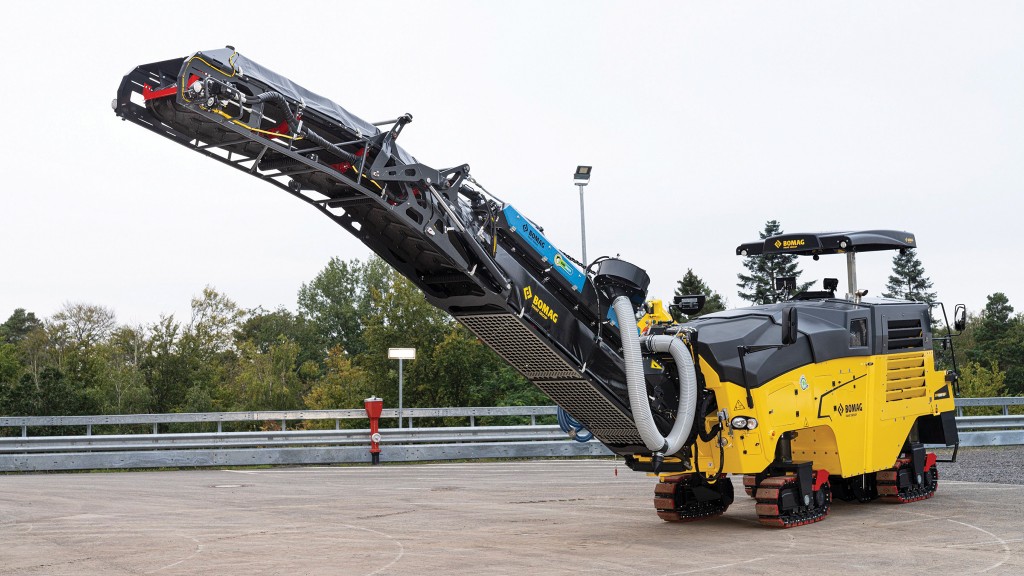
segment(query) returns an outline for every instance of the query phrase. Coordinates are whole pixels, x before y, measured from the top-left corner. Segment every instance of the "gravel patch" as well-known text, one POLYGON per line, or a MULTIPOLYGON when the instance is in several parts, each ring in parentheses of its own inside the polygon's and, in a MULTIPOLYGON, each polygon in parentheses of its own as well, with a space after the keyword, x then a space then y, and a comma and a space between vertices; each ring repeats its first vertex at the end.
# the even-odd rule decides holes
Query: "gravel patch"
MULTIPOLYGON (((1024 485, 1024 446, 1000 446, 998 447, 966 447, 959 450, 956 463, 938 463, 940 485, 944 480, 1024 485)), ((950 458, 952 449, 941 449, 935 451, 940 460, 950 458)))

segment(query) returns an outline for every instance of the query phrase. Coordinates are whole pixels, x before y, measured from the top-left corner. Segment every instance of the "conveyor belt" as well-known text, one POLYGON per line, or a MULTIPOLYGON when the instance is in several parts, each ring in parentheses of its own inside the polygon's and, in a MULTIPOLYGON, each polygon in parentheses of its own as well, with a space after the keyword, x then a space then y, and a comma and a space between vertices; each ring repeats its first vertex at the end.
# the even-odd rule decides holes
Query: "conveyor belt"
POLYGON ((407 114, 386 122, 370 123, 228 48, 140 66, 124 77, 113 105, 117 115, 200 153, 271 184, 309 203, 350 232, 417 286, 431 303, 449 312, 615 451, 631 455, 642 444, 633 424, 628 405, 623 364, 607 308, 613 296, 627 294, 639 305, 645 295, 647 278, 642 270, 619 260, 605 260, 588 273, 549 243, 538 226, 487 192, 470 177, 468 164, 441 170, 420 164, 395 142, 412 118, 407 114))

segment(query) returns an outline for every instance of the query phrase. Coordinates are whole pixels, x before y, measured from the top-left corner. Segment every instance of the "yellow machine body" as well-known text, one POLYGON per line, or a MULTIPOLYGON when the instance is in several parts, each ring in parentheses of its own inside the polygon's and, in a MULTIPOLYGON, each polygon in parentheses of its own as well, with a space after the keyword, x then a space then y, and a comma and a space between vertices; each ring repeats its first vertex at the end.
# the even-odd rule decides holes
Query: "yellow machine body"
POLYGON ((644 315, 636 322, 641 333, 645 333, 658 324, 668 324, 673 322, 673 318, 665 308, 662 300, 654 299, 645 303, 644 310, 644 315))
MULTIPOLYGON (((847 477, 892 468, 917 418, 954 410, 954 400, 943 374, 934 370, 933 351, 915 352, 842 358, 804 366, 780 376, 750 391, 754 408, 748 407, 746 389, 735 383, 721 381, 711 367, 702 362, 707 388, 715 393, 718 405, 726 414, 721 437, 726 443, 721 451, 717 436, 709 442, 698 441, 692 469, 710 473, 756 474, 768 467, 775 458, 777 442, 783 432, 798 432, 792 443, 793 461, 813 461, 816 469, 825 469, 832 475, 847 477), (735 416, 754 417, 759 424, 752 430, 734 430, 727 424, 735 416)), ((718 422, 718 415, 710 415, 705 424, 708 430, 718 422)))

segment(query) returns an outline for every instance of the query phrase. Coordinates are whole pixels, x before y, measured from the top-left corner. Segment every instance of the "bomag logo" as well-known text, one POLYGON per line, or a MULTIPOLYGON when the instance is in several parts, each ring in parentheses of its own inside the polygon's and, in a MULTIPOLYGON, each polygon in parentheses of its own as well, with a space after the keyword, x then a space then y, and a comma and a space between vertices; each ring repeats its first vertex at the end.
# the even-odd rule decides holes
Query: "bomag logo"
POLYGON ((558 313, 546 304, 539 296, 533 295, 531 287, 528 286, 523 289, 524 300, 531 305, 532 310, 544 319, 550 320, 553 324, 558 322, 558 313))
POLYGON ((790 240, 777 240, 774 244, 777 249, 790 249, 802 247, 806 245, 805 239, 794 239, 790 240))
POLYGON ((547 245, 543 237, 542 237, 536 232, 532 229, 528 229, 527 231, 529 238, 541 248, 546 248, 547 245))
POLYGON ((852 416, 856 415, 863 410, 863 403, 853 403, 851 404, 840 404, 838 407, 838 411, 840 415, 852 416))
POLYGON ((563 271, 568 274, 572 274, 573 270, 572 266, 569 263, 560 253, 556 253, 554 259, 554 264, 563 271))

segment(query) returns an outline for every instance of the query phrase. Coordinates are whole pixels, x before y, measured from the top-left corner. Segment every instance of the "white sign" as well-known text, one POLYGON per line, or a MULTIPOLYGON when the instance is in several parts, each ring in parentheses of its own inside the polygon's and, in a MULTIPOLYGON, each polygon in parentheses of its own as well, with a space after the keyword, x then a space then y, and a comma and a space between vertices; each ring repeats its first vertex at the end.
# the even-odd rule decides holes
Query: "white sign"
POLYGON ((389 348, 388 357, 390 359, 415 360, 416 355, 416 348, 389 348))

